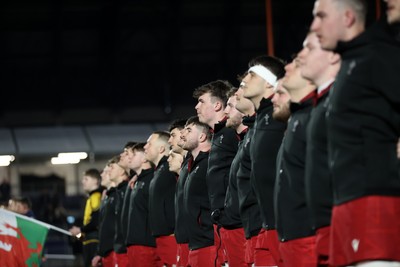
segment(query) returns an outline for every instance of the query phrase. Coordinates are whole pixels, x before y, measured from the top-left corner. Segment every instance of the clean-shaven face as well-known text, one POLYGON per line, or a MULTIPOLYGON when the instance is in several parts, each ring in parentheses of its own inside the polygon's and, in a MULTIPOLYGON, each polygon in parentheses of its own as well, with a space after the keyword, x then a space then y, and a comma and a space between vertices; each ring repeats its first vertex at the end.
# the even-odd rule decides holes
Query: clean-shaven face
POLYGON ((84 175, 82 179, 82 186, 84 191, 86 192, 90 192, 94 190, 98 187, 98 180, 95 178, 90 176, 84 175))
POLYGON ((311 26, 312 31, 316 32, 318 38, 321 44, 321 47, 326 50, 333 50, 336 48, 338 41, 340 41, 343 33, 346 28, 345 21, 345 16, 344 9, 337 3, 333 0, 317 0, 314 5, 313 14, 314 17, 311 26))
POLYGON ((111 165, 110 163, 110 168, 109 172, 110 178, 111 181, 118 184, 122 176, 124 175, 125 171, 123 167, 117 163, 112 163, 111 165))
POLYGON ((159 153, 160 145, 158 141, 158 135, 156 134, 152 134, 148 139, 146 145, 144 146, 145 152, 145 158, 150 162, 156 163, 157 159, 158 159, 159 153))
POLYGON ((101 174, 101 185, 107 188, 109 188, 112 182, 111 183, 110 176, 110 167, 111 166, 107 165, 103 168, 103 170, 101 174))
POLYGON ((181 133, 181 129, 177 128, 175 128, 171 130, 170 135, 170 139, 169 137, 168 143, 171 147, 173 149, 178 149, 180 148, 178 144, 180 140, 181 133))
POLYGON ((215 125, 211 125, 216 115, 215 104, 216 101, 214 97, 212 97, 210 93, 205 93, 198 98, 198 102, 196 106, 195 107, 199 121, 208 125, 212 127, 215 125))
POLYGON ((134 149, 132 157, 130 159, 129 164, 129 168, 133 170, 135 170, 140 169, 140 168, 145 161, 145 156, 144 151, 142 151, 134 149))
POLYGON ((387 16, 387 22, 390 24, 396 23, 400 23, 400 0, 384 0, 387 4, 386 14, 387 16))
POLYGON ((129 168, 129 162, 132 156, 132 149, 129 147, 125 148, 124 149, 120 154, 120 159, 119 163, 122 167, 126 169, 129 168))
POLYGON ((182 164, 183 160, 183 155, 179 153, 177 153, 172 150, 171 150, 169 154, 168 161, 167 159, 169 166, 169 170, 172 172, 178 173, 179 174, 182 164))
POLYGON ((305 78, 313 82, 317 85, 320 85, 320 79, 324 79, 322 76, 324 71, 329 67, 330 63, 330 58, 333 57, 333 52, 322 49, 317 36, 315 33, 309 33, 306 38, 303 44, 303 48, 298 55, 299 60, 300 64, 301 75, 305 78))
POLYGON ((250 99, 244 97, 244 92, 241 84, 237 91, 235 93, 237 103, 236 104, 236 108, 237 110, 245 115, 253 115, 254 111, 254 106, 253 101, 252 103, 250 99))
MULTIPOLYGON (((244 85, 240 87, 243 89, 243 96, 253 101, 253 99, 261 98, 265 93, 266 83, 267 83, 262 77, 255 73, 251 71, 250 70, 244 77, 242 81, 244 85)), ((259 103, 254 103, 257 104, 259 103)))
POLYGON ((282 86, 290 93, 292 93, 295 91, 305 87, 307 84, 307 80, 304 79, 301 75, 299 63, 299 59, 295 58, 294 60, 285 66, 285 75, 281 82, 282 82, 282 86))

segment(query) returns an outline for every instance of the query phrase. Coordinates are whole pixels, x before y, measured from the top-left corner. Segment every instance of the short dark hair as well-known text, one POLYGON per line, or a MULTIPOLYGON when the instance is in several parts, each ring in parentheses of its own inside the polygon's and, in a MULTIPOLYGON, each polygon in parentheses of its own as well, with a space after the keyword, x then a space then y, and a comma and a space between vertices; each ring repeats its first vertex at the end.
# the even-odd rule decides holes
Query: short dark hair
POLYGON ((142 142, 140 143, 135 144, 132 148, 132 152, 133 151, 137 150, 136 151, 144 152, 145 148, 144 150, 144 146, 147 144, 142 142))
POLYGON ((195 124, 194 125, 203 129, 203 132, 207 134, 207 140, 211 140, 211 134, 210 127, 206 124, 200 121, 198 116, 191 116, 186 122, 186 123, 185 127, 191 124, 195 124))
POLYGON ((120 155, 116 155, 114 156, 110 159, 108 160, 107 165, 108 166, 112 165, 110 164, 118 163, 120 160, 120 155))
POLYGON ((94 168, 89 168, 91 169, 86 170, 84 173, 85 176, 89 176, 98 180, 99 185, 100 184, 101 178, 100 172, 99 170, 94 168))
POLYGON ((358 18, 359 19, 363 22, 365 23, 366 21, 368 10, 368 2, 365 0, 335 0, 336 3, 340 5, 345 5, 351 8, 355 13, 358 18))
POLYGON ((158 135, 158 138, 165 142, 166 143, 168 143, 168 141, 170 137, 170 133, 166 131, 156 131, 152 133, 158 135))
POLYGON ((273 73, 277 78, 277 80, 281 79, 285 74, 285 70, 284 68, 286 64, 287 63, 283 60, 279 58, 271 56, 266 55, 262 55, 257 57, 256 57, 251 60, 248 65, 250 67, 257 65, 261 65, 263 66, 273 73))
POLYGON ((124 145, 124 149, 130 149, 138 142, 133 141, 129 141, 124 145))
POLYGON ((13 197, 11 200, 15 202, 20 203, 25 206, 29 209, 33 208, 32 207, 32 203, 29 197, 24 196, 21 196, 17 197, 13 197))
POLYGON ((193 93, 193 97, 197 99, 201 96, 206 93, 210 93, 211 97, 215 97, 219 99, 223 104, 225 107, 227 100, 227 93, 233 86, 229 81, 223 80, 217 80, 206 84, 202 85, 195 89, 193 93))
POLYGON ((233 87, 232 86, 231 91, 230 89, 227 93, 227 97, 228 99, 233 96, 234 96, 238 89, 239 88, 233 87))
POLYGON ((181 118, 173 120, 169 126, 168 131, 170 132, 174 129, 176 128, 180 130, 184 128, 186 121, 186 119, 179 119, 181 118))
POLYGON ((244 78, 247 74, 247 72, 248 74, 247 69, 244 73, 240 74, 237 75, 237 79, 239 82, 240 84, 244 78))

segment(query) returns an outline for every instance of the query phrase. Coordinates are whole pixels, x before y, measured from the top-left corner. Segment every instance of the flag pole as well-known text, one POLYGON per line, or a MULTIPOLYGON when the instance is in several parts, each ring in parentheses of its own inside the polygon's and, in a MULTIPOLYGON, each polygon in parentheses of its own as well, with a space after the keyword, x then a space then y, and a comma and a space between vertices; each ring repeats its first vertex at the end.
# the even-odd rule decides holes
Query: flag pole
POLYGON ((267 38, 267 43, 268 55, 273 56, 274 56, 274 43, 273 26, 272 9, 272 5, 271 0, 266 0, 266 18, 267 38))
POLYGON ((1 209, 4 210, 6 212, 10 213, 17 217, 33 222, 37 224, 39 224, 49 229, 51 229, 62 233, 67 235, 72 236, 72 235, 70 232, 63 229, 47 223, 43 222, 39 220, 22 215, 11 211, 6 209, 1 209))

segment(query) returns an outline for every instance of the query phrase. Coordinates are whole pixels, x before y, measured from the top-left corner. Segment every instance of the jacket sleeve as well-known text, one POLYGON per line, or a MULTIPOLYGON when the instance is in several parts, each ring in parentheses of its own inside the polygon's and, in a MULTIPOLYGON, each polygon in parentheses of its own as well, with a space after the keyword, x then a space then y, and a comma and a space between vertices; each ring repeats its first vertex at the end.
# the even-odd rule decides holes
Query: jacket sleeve
POLYGON ((86 203, 86 205, 84 215, 84 224, 82 228, 81 227, 81 231, 85 233, 98 230, 99 222, 100 205, 101 201, 101 194, 100 192, 96 192, 92 194, 91 194, 86 203))

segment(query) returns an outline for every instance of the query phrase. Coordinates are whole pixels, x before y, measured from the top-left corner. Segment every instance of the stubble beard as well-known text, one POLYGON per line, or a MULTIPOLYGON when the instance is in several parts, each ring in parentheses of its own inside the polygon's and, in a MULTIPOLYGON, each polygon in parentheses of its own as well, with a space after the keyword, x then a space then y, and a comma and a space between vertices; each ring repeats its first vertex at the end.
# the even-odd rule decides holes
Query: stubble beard
POLYGON ((283 122, 287 122, 291 114, 290 111, 289 107, 286 103, 285 105, 283 105, 279 111, 273 113, 272 115, 275 120, 283 122))

